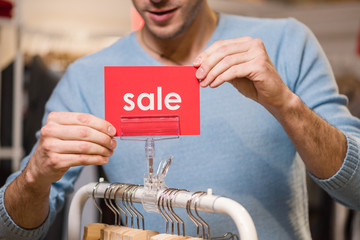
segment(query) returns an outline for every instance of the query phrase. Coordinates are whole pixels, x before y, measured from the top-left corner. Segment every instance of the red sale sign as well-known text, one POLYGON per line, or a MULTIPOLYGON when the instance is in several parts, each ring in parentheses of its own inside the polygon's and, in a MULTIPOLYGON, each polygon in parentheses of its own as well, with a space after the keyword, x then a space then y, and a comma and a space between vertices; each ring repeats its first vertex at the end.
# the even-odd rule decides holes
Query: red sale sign
POLYGON ((117 136, 139 136, 162 135, 173 135, 175 127, 179 135, 200 135, 200 107, 199 82, 195 76, 196 69, 190 66, 162 67, 152 67, 148 66, 138 67, 131 67, 109 66, 104 68, 105 76, 105 119, 114 125, 117 131, 117 136))

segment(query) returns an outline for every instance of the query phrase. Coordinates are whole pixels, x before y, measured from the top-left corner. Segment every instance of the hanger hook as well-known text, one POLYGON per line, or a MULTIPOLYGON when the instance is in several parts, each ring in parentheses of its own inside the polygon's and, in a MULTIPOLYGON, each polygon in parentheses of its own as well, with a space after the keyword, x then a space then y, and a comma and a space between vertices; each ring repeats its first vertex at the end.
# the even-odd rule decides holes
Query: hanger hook
POLYGON ((131 228, 133 228, 134 225, 133 222, 134 217, 132 213, 133 211, 129 208, 128 199, 128 192, 130 188, 132 188, 133 185, 128 185, 125 189, 123 193, 122 199, 123 201, 123 205, 127 211, 129 213, 130 217, 131 228))
POLYGON ((206 194, 205 192, 198 192, 197 191, 198 195, 196 198, 194 205, 195 212, 198 218, 202 224, 203 232, 203 237, 205 240, 205 229, 204 227, 205 225, 208 231, 208 239, 211 239, 211 234, 209 225, 205 222, 203 218, 201 218, 197 210, 198 202, 202 196, 206 194))
POLYGON ((167 208, 170 214, 176 222, 177 226, 177 232, 179 236, 180 234, 180 228, 179 219, 180 219, 174 211, 172 207, 172 201, 174 197, 174 192, 179 191, 178 189, 171 189, 169 192, 166 204, 167 206, 167 208))
POLYGON ((180 189, 176 189, 176 190, 172 192, 172 196, 170 200, 170 210, 178 221, 177 220, 178 226, 178 235, 180 235, 180 229, 179 222, 181 222, 182 226, 183 237, 184 235, 185 237, 185 226, 184 222, 175 212, 173 208, 173 200, 179 192, 185 191, 188 192, 188 190, 180 189))
MULTIPOLYGON (((169 190, 165 193, 167 193, 166 198, 166 207, 168 211, 168 212, 171 216, 173 218, 170 218, 175 220, 173 221, 177 221, 176 222, 179 230, 179 222, 175 216, 172 212, 170 208, 170 202, 169 204, 171 195, 174 192, 172 191, 176 191, 176 189, 166 189, 169 190)), ((172 230, 171 234, 174 234, 174 224, 172 220, 172 230)))
MULTIPOLYGON (((128 215, 131 219, 132 217, 132 216, 130 212, 126 206, 125 203, 125 198, 126 190, 129 186, 130 185, 125 185, 125 188, 122 195, 122 204, 124 208, 124 209, 127 213, 127 217, 128 215)), ((126 218, 126 227, 128 222, 126 218)))
POLYGON ((192 213, 191 210, 191 206, 193 198, 195 197, 197 193, 192 193, 191 197, 188 200, 186 206, 186 210, 189 217, 195 225, 197 230, 197 238, 199 238, 199 233, 200 233, 199 229, 199 225, 201 225, 201 224, 195 217, 192 213))
POLYGON ((132 185, 127 189, 127 193, 125 197, 127 205, 128 205, 129 209, 133 214, 133 217, 135 214, 137 222, 137 226, 139 229, 139 216, 138 216, 136 211, 134 210, 133 205, 130 204, 131 196, 133 192, 134 187, 136 187, 136 185, 132 185))
POLYGON ((162 211, 161 208, 160 202, 162 201, 164 194, 164 192, 167 190, 163 190, 165 191, 160 192, 160 196, 158 198, 157 204, 158 210, 164 219, 165 219, 166 223, 166 233, 168 233, 168 228, 169 222, 167 218, 162 211))
MULTIPOLYGON (((117 196, 117 192, 125 186, 125 184, 119 184, 119 185, 116 190, 114 194, 115 202, 115 204, 120 211, 125 215, 125 226, 127 226, 128 215, 127 215, 126 211, 121 208, 117 201, 118 201, 116 197, 117 196)), ((119 221, 120 223, 120 218, 119 221)))
MULTIPOLYGON (((137 214, 137 215, 141 217, 142 221, 142 230, 145 230, 145 225, 144 216, 137 210, 133 204, 133 203, 132 199, 138 189, 141 185, 135 185, 131 193, 130 198, 130 202, 133 209, 137 214)), ((138 229, 140 229, 139 224, 139 220, 138 223, 138 229)))
POLYGON ((161 205, 164 211, 164 214, 167 216, 171 223, 171 234, 174 234, 174 222, 170 215, 167 212, 165 208, 165 202, 164 204, 165 197, 167 202, 169 197, 169 192, 173 189, 167 189, 165 190, 164 191, 164 196, 162 200, 162 204, 161 205))
MULTIPOLYGON (((115 217, 115 225, 120 225, 120 220, 121 218, 120 213, 116 206, 114 206, 113 201, 114 198, 115 199, 116 199, 115 192, 113 198, 111 197, 111 195, 112 191, 116 188, 117 190, 117 187, 118 183, 112 183, 110 186, 109 199, 109 203, 114 211, 116 212, 115 217)), ((115 202, 117 200, 114 200, 115 202)))
POLYGON ((107 192, 109 191, 112 186, 112 184, 111 184, 105 189, 104 194, 104 201, 107 207, 114 213, 115 217, 114 223, 116 226, 117 222, 117 215, 116 215, 117 213, 116 212, 110 204, 109 205, 110 200, 110 196, 107 196, 107 192))
POLYGON ((102 220, 103 212, 99 205, 98 204, 95 197, 95 193, 100 183, 102 183, 104 180, 104 178, 100 178, 99 180, 100 181, 96 183, 94 187, 92 192, 92 196, 94 203, 100 214, 99 215, 99 221, 101 224, 102 220))

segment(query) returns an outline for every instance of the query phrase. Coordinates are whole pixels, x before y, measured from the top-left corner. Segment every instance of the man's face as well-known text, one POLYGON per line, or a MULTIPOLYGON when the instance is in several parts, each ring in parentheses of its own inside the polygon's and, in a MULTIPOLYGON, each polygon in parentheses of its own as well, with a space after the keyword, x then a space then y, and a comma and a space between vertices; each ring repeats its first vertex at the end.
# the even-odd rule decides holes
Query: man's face
POLYGON ((202 5, 205 0, 132 0, 135 7, 144 20, 145 24, 149 31, 159 38, 163 39, 167 39, 175 37, 182 33, 194 20, 202 5))

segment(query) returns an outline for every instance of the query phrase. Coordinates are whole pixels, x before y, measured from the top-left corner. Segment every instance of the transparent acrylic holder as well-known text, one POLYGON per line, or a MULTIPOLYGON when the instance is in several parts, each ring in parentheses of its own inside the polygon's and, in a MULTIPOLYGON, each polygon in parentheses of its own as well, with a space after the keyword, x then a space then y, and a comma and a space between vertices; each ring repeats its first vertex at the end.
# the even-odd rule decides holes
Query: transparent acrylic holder
POLYGON ((145 141, 145 154, 147 165, 147 172, 144 176, 144 192, 142 202, 144 209, 149 212, 158 212, 157 203, 157 196, 160 190, 166 189, 167 187, 164 179, 167 173, 173 158, 171 155, 161 161, 156 173, 154 173, 154 166, 153 168, 155 153, 155 141, 163 140, 176 139, 180 136, 179 116, 121 116, 121 131, 120 136, 121 140, 145 141))

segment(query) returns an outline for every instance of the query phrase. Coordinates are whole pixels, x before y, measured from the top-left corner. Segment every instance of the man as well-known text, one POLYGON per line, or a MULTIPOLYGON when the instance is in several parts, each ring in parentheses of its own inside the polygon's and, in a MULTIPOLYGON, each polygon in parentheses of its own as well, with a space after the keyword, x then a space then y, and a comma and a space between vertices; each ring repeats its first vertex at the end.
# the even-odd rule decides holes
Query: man
MULTIPOLYGON (((64 194, 70 192, 82 165, 102 164, 110 182, 141 183, 143 176, 143 142, 115 142, 115 128, 104 120, 103 66, 131 65, 194 65, 197 69, 196 76, 201 82, 201 136, 182 136, 179 141, 163 141, 157 145, 157 155, 170 151, 177 157, 167 178, 167 185, 196 191, 212 187, 215 193, 229 197, 243 204, 253 218, 258 232, 259 239, 310 239, 308 220, 305 174, 306 168, 316 181, 337 200, 354 209, 360 209, 359 169, 360 121, 350 115, 345 106, 347 100, 339 95, 329 65, 312 34, 302 25, 292 19, 273 20, 231 16, 215 13, 204 0, 133 0, 134 5, 145 21, 145 25, 140 31, 131 34, 104 50, 79 60, 69 68, 47 104, 44 125, 39 134, 39 140, 32 153, 23 162, 22 171, 11 176, 0 192, 1 214, 0 236, 12 239, 36 239, 43 236, 56 212, 63 204, 64 194)), ((214 236, 235 229, 227 217, 211 215, 208 219, 214 236)), ((159 214, 146 216, 148 229, 164 231, 164 222, 159 214)))

